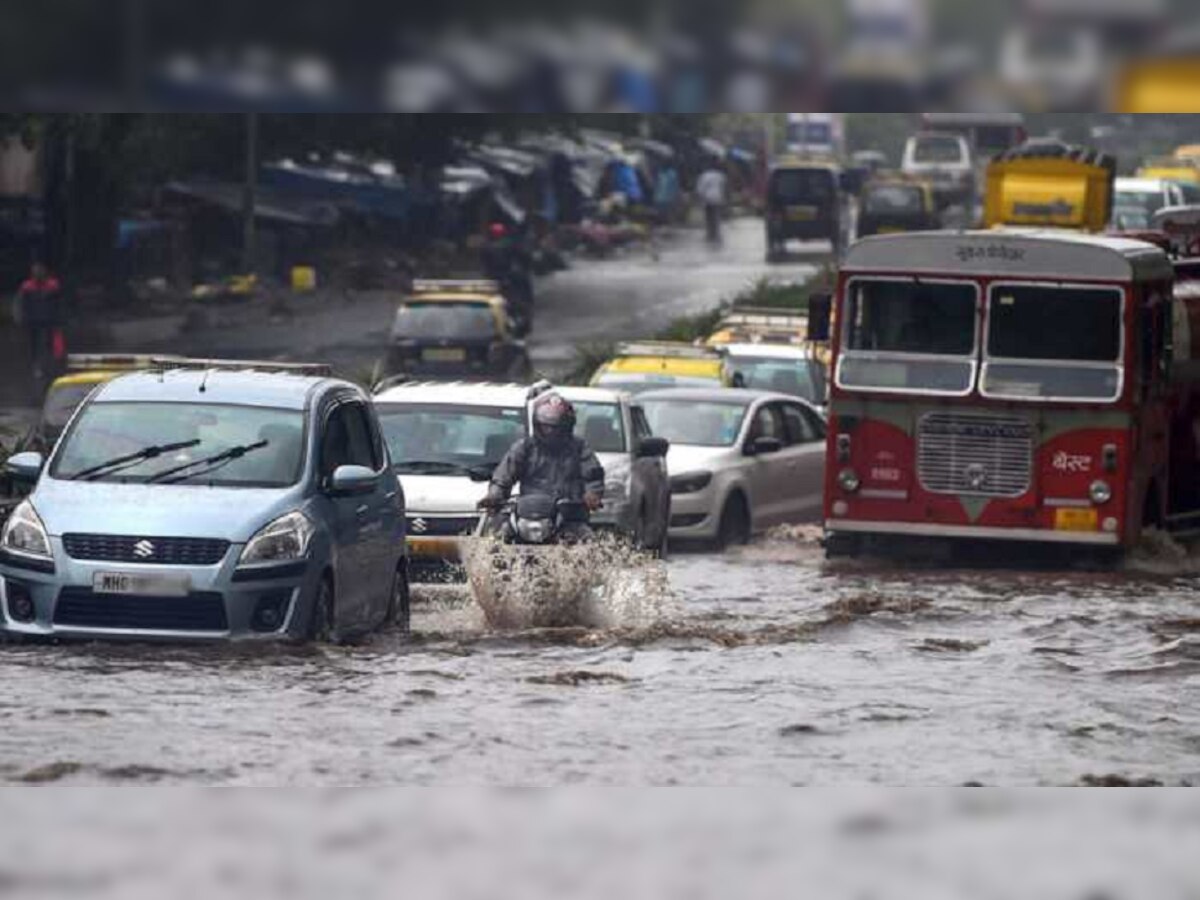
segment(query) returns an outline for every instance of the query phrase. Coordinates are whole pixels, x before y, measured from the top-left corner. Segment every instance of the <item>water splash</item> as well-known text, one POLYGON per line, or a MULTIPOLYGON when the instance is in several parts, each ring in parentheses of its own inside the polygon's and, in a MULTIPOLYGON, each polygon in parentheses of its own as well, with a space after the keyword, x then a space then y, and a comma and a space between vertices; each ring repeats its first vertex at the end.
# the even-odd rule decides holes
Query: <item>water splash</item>
POLYGON ((508 545, 492 537, 469 540, 463 550, 463 563, 471 592, 493 630, 577 627, 607 629, 644 625, 662 618, 671 599, 665 565, 616 536, 601 535, 583 544, 536 547, 508 545))

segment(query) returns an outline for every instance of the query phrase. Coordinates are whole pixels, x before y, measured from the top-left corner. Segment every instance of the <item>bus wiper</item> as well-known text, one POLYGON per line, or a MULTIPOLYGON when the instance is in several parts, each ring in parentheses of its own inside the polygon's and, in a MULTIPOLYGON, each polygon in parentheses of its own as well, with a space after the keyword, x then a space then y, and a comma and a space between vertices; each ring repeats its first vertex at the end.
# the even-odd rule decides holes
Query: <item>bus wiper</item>
POLYGON ((261 440, 255 443, 231 447, 219 453, 162 471, 149 478, 146 483, 176 483, 208 473, 250 453, 268 446, 268 440, 261 440), (194 468, 201 471, 191 472, 194 468))
POLYGON ((114 458, 67 476, 68 480, 94 480, 104 474, 113 474, 110 470, 121 471, 148 460, 154 459, 162 455, 194 447, 202 442, 198 439, 167 444, 147 446, 133 453, 114 458))

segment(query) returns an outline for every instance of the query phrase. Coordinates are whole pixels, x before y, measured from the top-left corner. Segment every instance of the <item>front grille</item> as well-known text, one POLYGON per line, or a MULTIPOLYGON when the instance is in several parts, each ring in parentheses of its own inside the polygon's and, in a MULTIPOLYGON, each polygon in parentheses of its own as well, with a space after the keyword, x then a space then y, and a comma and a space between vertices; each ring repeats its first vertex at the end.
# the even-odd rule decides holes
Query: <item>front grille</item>
POLYGON ((194 632, 223 632, 229 629, 223 597, 220 593, 203 592, 193 593, 185 597, 163 597, 114 594, 96 594, 89 588, 67 587, 60 592, 54 615, 54 625, 90 628, 194 632))
POLYGON ((407 534, 411 537, 437 537, 469 535, 473 533, 479 521, 479 516, 434 517, 416 516, 408 516, 407 521, 407 534))
POLYGON ((218 539, 84 534, 68 534, 63 537, 64 548, 70 557, 80 560, 168 565, 207 566, 218 564, 225 556, 230 546, 228 541, 218 539))
POLYGON ((1033 428, 1029 421, 1018 416, 949 412, 930 413, 921 419, 918 434, 918 475, 923 488, 929 492, 997 497, 1019 497, 1029 490, 1033 455, 1033 428))

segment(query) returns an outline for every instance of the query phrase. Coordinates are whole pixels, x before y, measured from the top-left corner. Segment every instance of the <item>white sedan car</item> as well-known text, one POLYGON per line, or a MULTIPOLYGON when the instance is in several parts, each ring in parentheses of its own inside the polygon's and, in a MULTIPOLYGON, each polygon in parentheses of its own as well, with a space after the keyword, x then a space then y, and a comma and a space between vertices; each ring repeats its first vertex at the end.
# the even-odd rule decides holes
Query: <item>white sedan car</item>
POLYGON ((746 542, 752 534, 779 524, 820 521, 825 461, 825 421, 813 405, 795 397, 777 393, 735 389, 676 389, 644 393, 638 399, 654 434, 670 440, 667 462, 671 485, 670 539, 715 541, 721 546, 746 542))

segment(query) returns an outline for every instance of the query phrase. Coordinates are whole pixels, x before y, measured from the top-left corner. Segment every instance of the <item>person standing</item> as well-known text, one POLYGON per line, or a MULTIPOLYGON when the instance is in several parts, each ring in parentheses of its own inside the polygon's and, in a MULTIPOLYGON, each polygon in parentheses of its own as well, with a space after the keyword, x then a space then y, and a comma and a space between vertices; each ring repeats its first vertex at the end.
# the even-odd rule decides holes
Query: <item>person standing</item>
POLYGON ((727 185, 727 177, 716 161, 710 159, 708 167, 700 174, 696 184, 696 192, 704 207, 707 239, 710 243, 717 244, 721 243, 721 219, 726 201, 727 185))
POLYGON ((37 261, 32 265, 29 277, 22 283, 15 298, 13 316, 17 325, 25 330, 34 377, 40 381, 50 373, 53 362, 61 355, 62 336, 58 330, 61 296, 61 284, 44 263, 37 261))

